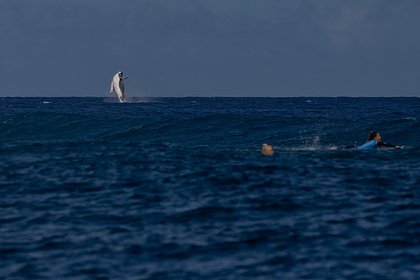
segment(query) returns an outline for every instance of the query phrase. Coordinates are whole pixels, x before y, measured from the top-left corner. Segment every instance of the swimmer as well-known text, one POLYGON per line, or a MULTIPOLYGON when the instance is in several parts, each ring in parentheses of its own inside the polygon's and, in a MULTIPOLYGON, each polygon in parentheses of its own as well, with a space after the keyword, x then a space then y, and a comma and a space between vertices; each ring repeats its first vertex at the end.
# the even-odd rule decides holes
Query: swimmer
POLYGON ((397 146, 383 142, 382 143, 382 139, 380 133, 375 131, 371 131, 368 136, 368 142, 362 145, 357 147, 357 149, 362 150, 368 150, 373 149, 377 147, 388 147, 396 149, 401 149, 401 146, 397 146))
POLYGON ((262 149, 261 151, 263 155, 268 156, 272 156, 274 153, 273 147, 272 146, 267 144, 263 144, 262 149))

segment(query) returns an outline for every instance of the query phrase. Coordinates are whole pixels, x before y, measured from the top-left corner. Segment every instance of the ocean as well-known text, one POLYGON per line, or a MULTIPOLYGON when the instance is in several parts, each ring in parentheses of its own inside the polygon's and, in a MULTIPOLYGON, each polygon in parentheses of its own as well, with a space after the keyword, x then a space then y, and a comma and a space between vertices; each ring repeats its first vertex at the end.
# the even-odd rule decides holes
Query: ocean
POLYGON ((109 98, 46 98, 0 98, 0 279, 296 279, 420 279, 420 98, 220 98, 132 98, 122 105, 109 98), (364 144, 370 130, 380 131, 383 139, 395 145, 403 145, 404 149, 350 150, 342 147, 364 144), (272 157, 262 156, 261 149, 263 143, 273 145, 275 152, 272 157))

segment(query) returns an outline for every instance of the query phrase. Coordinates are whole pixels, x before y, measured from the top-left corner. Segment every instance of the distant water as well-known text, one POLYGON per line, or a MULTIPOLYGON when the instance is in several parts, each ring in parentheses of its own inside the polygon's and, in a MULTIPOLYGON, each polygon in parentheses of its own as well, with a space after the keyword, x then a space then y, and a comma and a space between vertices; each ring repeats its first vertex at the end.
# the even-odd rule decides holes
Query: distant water
POLYGON ((112 99, 94 98, 0 98, 0 279, 420 279, 420 98, 190 98, 132 99, 126 104, 114 103, 112 99), (384 139, 396 145, 406 145, 404 150, 344 151, 340 147, 364 143, 370 130, 380 130, 384 139), (274 145, 276 153, 273 157, 263 157, 259 152, 263 143, 274 145))

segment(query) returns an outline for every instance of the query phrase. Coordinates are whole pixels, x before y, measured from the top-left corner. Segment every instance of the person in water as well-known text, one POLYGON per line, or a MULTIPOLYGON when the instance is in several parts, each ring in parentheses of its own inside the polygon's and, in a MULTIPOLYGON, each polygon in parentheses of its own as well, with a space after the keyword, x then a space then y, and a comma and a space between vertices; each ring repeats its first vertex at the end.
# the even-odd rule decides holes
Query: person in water
POLYGON ((368 141, 364 144, 360 146, 357 147, 357 149, 362 150, 368 150, 373 149, 377 147, 388 147, 396 149, 400 149, 401 147, 390 144, 383 142, 382 143, 382 138, 379 132, 373 131, 371 131, 368 136, 368 141))
POLYGON ((268 156, 273 156, 274 152, 273 148, 272 146, 267 144, 263 144, 262 149, 261 151, 263 155, 268 156))

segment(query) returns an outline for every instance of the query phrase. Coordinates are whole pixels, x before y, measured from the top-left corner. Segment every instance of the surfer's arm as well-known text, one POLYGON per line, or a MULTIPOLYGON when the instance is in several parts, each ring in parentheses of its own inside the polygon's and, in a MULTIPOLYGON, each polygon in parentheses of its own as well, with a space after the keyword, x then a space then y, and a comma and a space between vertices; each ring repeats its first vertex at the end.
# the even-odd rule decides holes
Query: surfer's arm
POLYGON ((402 148, 399 146, 397 146, 383 142, 379 142, 376 144, 380 147, 388 147, 398 149, 402 148))

